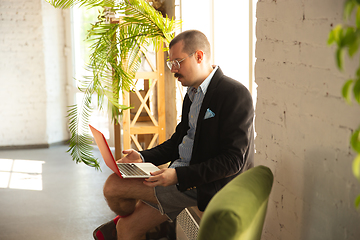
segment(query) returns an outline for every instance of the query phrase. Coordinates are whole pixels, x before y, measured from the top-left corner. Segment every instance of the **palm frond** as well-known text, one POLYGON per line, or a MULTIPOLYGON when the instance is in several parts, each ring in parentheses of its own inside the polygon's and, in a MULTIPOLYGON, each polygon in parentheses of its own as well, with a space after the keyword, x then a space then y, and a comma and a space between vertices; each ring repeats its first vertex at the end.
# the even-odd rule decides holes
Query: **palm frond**
POLYGON ((179 26, 180 22, 172 19, 165 18, 144 0, 128 0, 120 2, 113 0, 47 0, 51 4, 58 8, 66 8, 76 6, 91 8, 101 6, 107 11, 111 11, 123 17, 119 23, 106 22, 105 11, 98 16, 99 21, 93 24, 86 39, 91 43, 91 49, 90 62, 86 68, 91 74, 91 76, 87 76, 79 83, 79 90, 85 94, 81 104, 71 106, 68 115, 70 121, 69 126, 71 135, 69 152, 76 163, 82 162, 97 169, 100 169, 98 161, 93 157, 91 143, 92 139, 88 132, 88 127, 89 121, 92 111, 92 95, 96 93, 97 97, 96 108, 103 109, 104 102, 107 101, 108 108, 111 112, 113 122, 118 123, 123 110, 130 108, 120 104, 119 96, 121 91, 129 91, 133 84, 133 80, 141 64, 141 56, 144 48, 152 47, 156 50, 161 50, 163 46, 159 44, 164 42, 167 47, 174 34, 175 29, 179 26))
POLYGON ((72 105, 68 111, 69 124, 69 128, 71 135, 69 142, 69 151, 73 159, 77 163, 82 162, 89 166, 94 167, 97 169, 101 169, 99 163, 92 153, 93 148, 91 147, 92 142, 92 138, 88 132, 89 130, 88 125, 92 110, 91 105, 91 98, 92 92, 90 87, 85 91, 83 100, 80 106, 76 105, 72 105), (80 110, 80 112, 77 111, 80 110))
POLYGON ((91 8, 94 7, 112 7, 116 5, 115 1, 113 0, 45 0, 49 3, 56 8, 59 8, 64 9, 76 6, 81 7, 91 8))

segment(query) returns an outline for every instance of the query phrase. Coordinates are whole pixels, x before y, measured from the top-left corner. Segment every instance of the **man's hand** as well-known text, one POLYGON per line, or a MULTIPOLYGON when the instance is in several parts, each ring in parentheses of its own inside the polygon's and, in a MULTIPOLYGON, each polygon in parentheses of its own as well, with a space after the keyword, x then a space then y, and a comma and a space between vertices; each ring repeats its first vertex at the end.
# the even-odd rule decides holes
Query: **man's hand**
POLYGON ((115 162, 119 163, 130 163, 143 162, 141 158, 139 153, 136 151, 132 149, 128 149, 130 150, 124 150, 122 153, 127 155, 115 162))
POLYGON ((161 186, 166 186, 175 185, 178 181, 177 177, 176 170, 171 168, 167 168, 151 173, 153 175, 147 179, 145 179, 144 184, 150 187, 161 186))

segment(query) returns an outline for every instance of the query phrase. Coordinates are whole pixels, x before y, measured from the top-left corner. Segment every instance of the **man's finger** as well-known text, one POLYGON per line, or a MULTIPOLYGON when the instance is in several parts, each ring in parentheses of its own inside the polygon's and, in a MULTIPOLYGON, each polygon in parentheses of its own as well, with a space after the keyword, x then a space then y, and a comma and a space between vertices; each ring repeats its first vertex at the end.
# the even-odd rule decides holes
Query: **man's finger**
POLYGON ((151 172, 149 173, 153 176, 155 176, 161 174, 165 171, 163 170, 157 170, 159 171, 151 172))
POLYGON ((128 150, 123 150, 122 153, 124 154, 128 154, 132 152, 134 150, 130 149, 126 149, 128 150))
POLYGON ((148 186, 149 187, 156 187, 158 184, 158 182, 153 182, 143 181, 144 185, 148 186))

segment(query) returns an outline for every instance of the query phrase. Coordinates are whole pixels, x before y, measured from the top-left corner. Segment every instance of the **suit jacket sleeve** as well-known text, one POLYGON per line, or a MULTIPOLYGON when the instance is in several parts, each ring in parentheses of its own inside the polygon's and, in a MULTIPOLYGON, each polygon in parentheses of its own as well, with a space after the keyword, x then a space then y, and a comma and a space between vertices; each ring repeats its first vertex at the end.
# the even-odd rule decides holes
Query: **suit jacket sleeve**
POLYGON ((181 122, 177 126, 175 132, 170 139, 159 145, 151 149, 139 152, 143 155, 146 162, 150 162, 156 165, 160 165, 177 160, 179 157, 178 147, 186 133, 189 128, 188 123, 188 117, 187 113, 191 103, 189 98, 186 93, 183 104, 182 115, 181 122))

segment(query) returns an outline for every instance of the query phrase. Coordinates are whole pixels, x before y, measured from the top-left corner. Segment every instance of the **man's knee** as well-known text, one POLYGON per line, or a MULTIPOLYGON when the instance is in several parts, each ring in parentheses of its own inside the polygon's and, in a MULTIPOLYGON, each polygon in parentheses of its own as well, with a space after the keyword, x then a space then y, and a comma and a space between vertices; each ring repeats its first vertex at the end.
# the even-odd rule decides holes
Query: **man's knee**
POLYGON ((118 194, 119 189, 119 185, 120 177, 114 173, 110 175, 106 181, 103 188, 103 193, 106 199, 107 198, 116 197, 118 194))
POLYGON ((153 187, 149 187, 143 184, 143 179, 125 179, 121 178, 115 174, 111 174, 108 178, 104 184, 103 193, 107 201, 112 201, 121 199, 130 200, 139 199, 144 200, 149 202, 153 202, 158 203, 155 196, 153 187))

